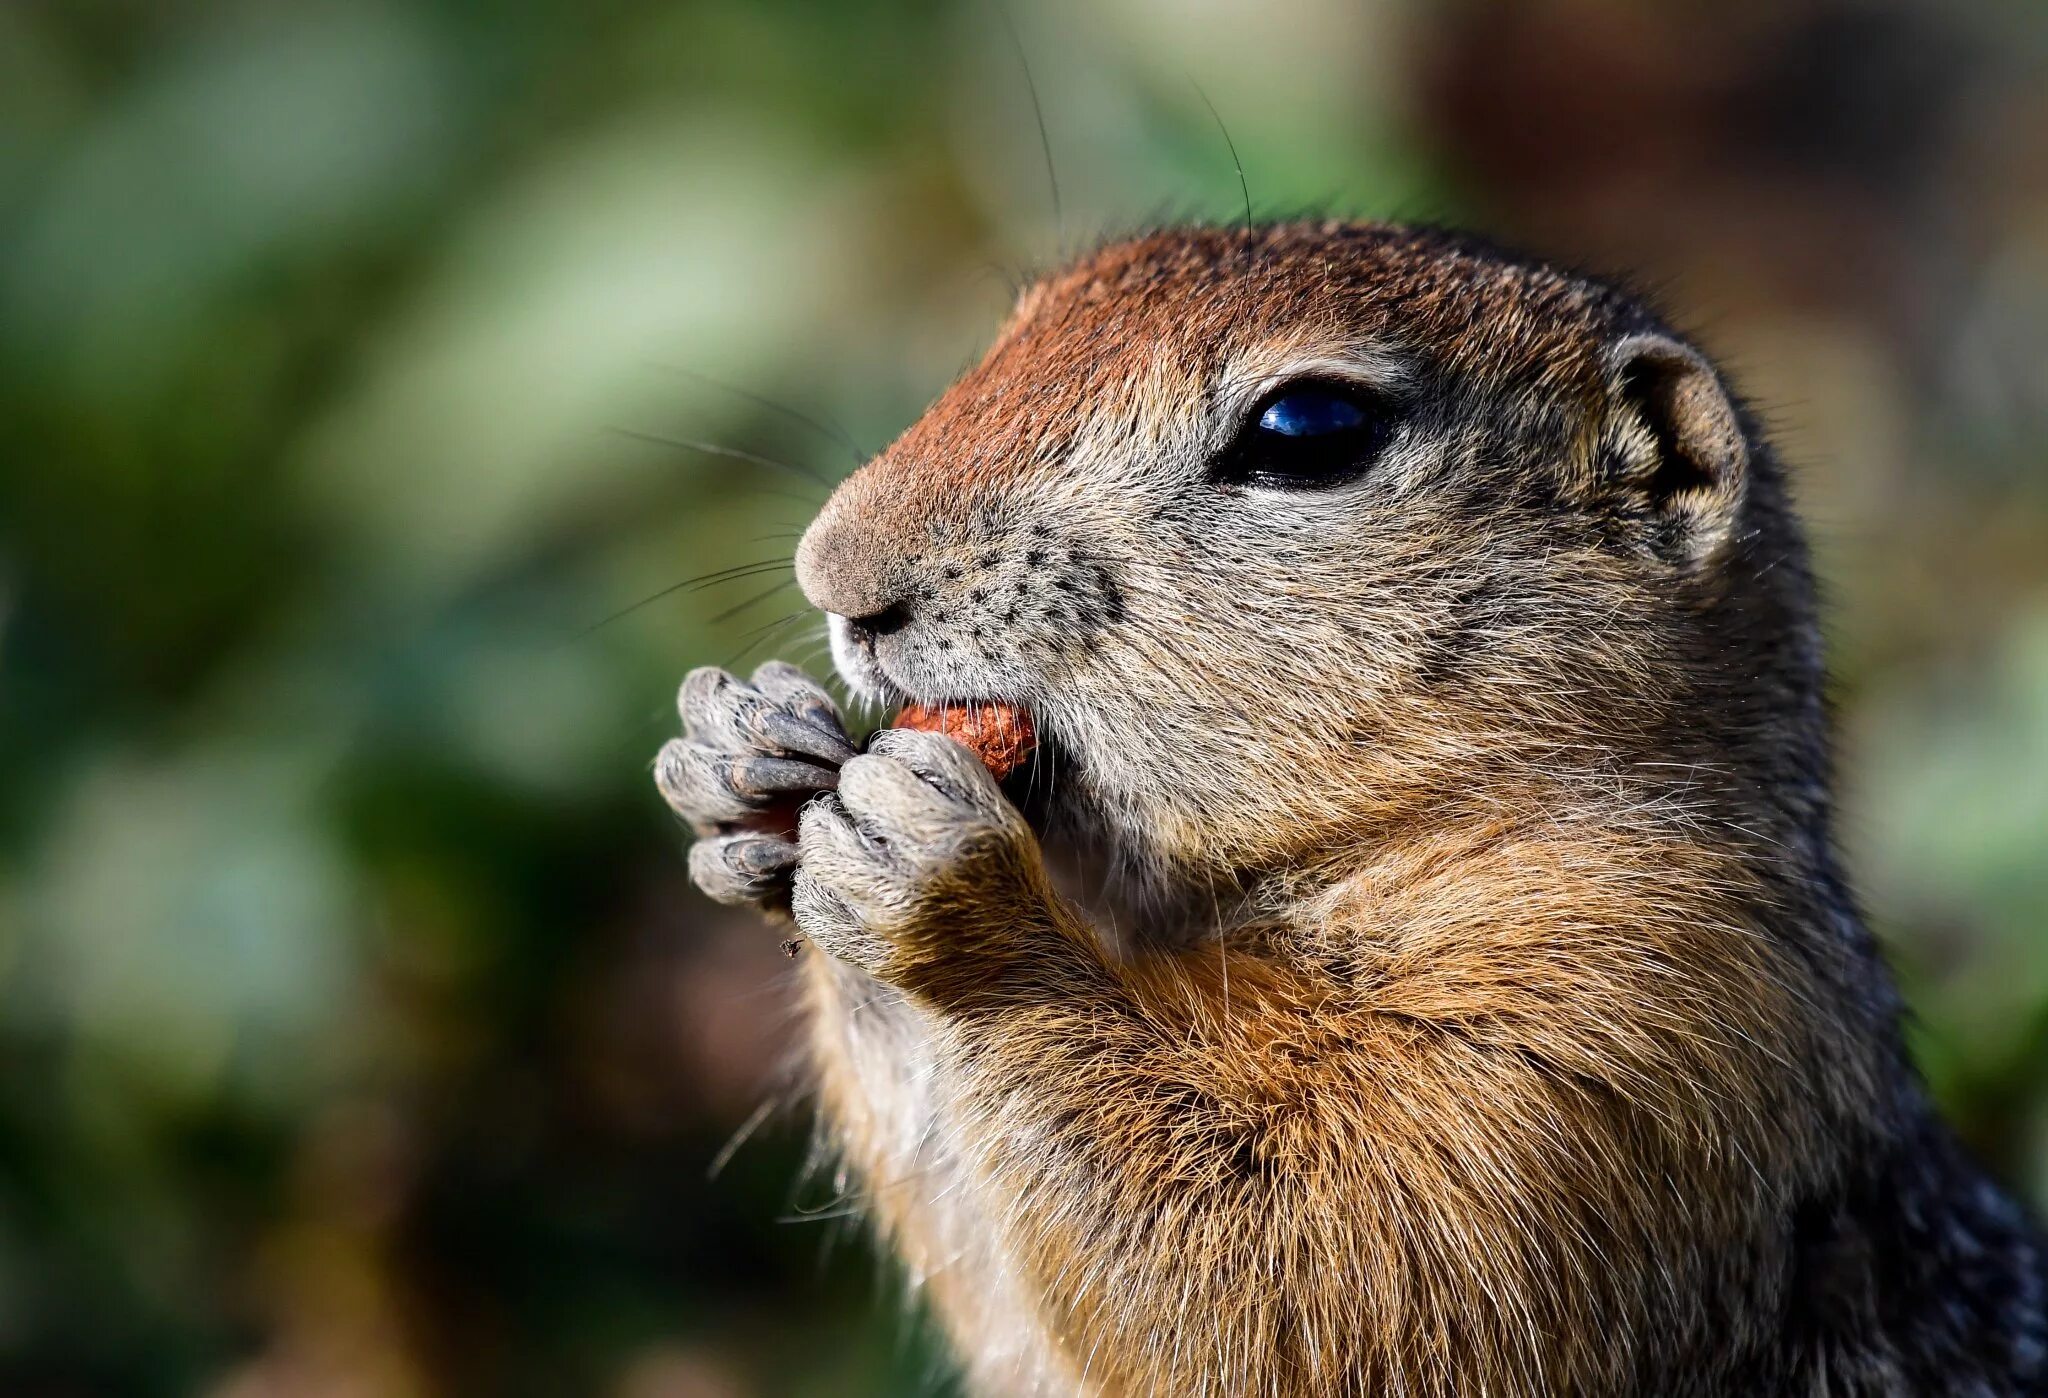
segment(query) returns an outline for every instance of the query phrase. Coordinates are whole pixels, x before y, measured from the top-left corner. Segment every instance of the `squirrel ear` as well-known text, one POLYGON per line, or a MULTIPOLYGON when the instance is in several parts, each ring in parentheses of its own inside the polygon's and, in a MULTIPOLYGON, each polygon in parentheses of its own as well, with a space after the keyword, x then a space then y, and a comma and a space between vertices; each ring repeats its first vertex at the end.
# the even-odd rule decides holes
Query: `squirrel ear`
POLYGON ((1655 526, 1653 546, 1660 554, 1687 562, 1702 562, 1728 538, 1746 492, 1749 453, 1739 416, 1712 365, 1696 350, 1665 334, 1631 334, 1614 345, 1609 356, 1613 408, 1601 469, 1609 489, 1618 488, 1655 526))

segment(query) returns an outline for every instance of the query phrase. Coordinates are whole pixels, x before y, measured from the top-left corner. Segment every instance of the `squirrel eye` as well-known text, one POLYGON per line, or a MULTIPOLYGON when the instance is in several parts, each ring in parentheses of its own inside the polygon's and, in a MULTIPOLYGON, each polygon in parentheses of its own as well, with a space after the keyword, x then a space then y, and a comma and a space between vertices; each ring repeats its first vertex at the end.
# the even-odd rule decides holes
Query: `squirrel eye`
POLYGON ((1352 430, 1363 424, 1366 415, 1359 405, 1333 392, 1318 388, 1288 393, 1268 404, 1255 423, 1260 432, 1295 438, 1316 436, 1352 430))
POLYGON ((1217 461, 1212 473, 1219 483, 1289 489, 1315 489, 1339 485, 1364 473, 1389 435, 1386 409, 1363 391, 1348 385, 1297 382, 1270 393, 1248 417, 1234 442, 1217 461))

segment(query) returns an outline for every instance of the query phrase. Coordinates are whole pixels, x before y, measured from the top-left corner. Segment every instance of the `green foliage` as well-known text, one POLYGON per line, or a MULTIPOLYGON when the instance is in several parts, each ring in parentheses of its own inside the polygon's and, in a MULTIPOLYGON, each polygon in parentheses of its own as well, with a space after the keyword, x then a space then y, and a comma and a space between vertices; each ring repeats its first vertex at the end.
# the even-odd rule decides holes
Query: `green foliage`
MULTIPOLYGON (((1939 112, 1844 105, 1816 148, 1775 146, 1703 96, 1625 150, 1574 135, 1575 101, 1618 100, 1603 63, 1652 75, 1699 43, 1697 16, 1578 7, 1560 42, 1518 45, 1452 7, 1060 4, 1018 10, 1053 145, 1064 212, 1056 227, 1028 97, 1004 28, 981 0, 600 0, 210 6, 103 1, 0 7, 0 1381, 18 1394, 943 1393, 943 1365, 804 1158, 800 1110, 750 1135, 715 1180, 706 1168, 775 1087, 788 1016, 772 941, 695 899, 647 771, 688 665, 775 654, 816 661, 816 627, 778 575, 676 590, 706 571, 781 557, 852 452, 761 394, 878 447, 976 350, 1018 276, 1097 235, 1163 216, 1236 217, 1239 179, 1199 87, 1227 123, 1258 210, 1467 217, 1562 250, 1684 275, 1767 406, 1786 406, 1837 601, 1852 855, 1913 991, 1933 1080, 1996 1163, 2048 1198, 2048 520, 2038 388, 2041 316, 2048 198, 2022 180, 1979 189, 1939 112), (1814 289, 1798 249, 1833 220, 1955 241, 1849 285, 1814 289), (1875 177, 1787 179, 1773 162, 1858 158, 1875 140, 1875 177), (1926 169, 1949 172, 1946 233, 1912 221, 1926 169), (794 463, 784 470, 684 447, 686 439, 794 463), (1935 133, 1907 152, 1884 145, 1901 123, 1935 133), (1687 164, 1724 144, 1717 185, 1687 164)), ((1990 70, 1962 69, 1976 118, 2038 157, 2042 124, 2011 115, 1990 70)), ((1796 7, 1723 64, 1737 82, 1802 33, 1796 7)), ((2023 27, 2010 5, 1969 19, 1994 37, 2023 27)))

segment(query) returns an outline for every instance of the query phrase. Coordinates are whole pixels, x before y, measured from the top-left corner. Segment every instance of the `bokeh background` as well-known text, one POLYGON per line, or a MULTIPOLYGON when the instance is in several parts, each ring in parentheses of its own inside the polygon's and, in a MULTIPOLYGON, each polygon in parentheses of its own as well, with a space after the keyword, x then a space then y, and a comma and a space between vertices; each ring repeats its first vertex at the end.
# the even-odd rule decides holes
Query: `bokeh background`
POLYGON ((2048 461, 2048 12, 2037 1, 1667 4, 1550 0, 1491 7, 1297 0, 1011 0, 1059 173, 1056 220, 1018 51, 989 0, 840 5, 814 0, 12 0, 0 8, 0 1392, 273 1398, 600 1394, 631 1398, 942 1393, 945 1377, 824 1176, 805 1179, 802 1116, 762 1118, 791 1035, 774 939, 698 900, 647 771, 687 666, 818 651, 781 564, 829 478, 890 438, 978 349, 1024 274, 1107 233, 1166 218, 1241 214, 1222 117, 1261 216, 1317 209, 1458 221, 1653 286, 1767 408, 1798 476, 1830 590, 1850 858, 1919 1014, 1914 1039, 1938 1092, 1978 1148, 2036 1201, 2048 1201, 2048 461))

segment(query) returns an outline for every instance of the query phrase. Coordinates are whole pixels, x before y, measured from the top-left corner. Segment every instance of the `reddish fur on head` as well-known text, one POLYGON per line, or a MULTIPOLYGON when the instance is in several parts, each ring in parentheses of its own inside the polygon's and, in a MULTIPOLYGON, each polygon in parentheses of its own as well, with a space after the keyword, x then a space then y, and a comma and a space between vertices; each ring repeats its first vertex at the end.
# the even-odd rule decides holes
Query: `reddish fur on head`
POLYGON ((914 703, 902 707, 891 726, 941 733, 969 747, 999 782, 1022 766, 1036 746, 1035 730, 1027 713, 1014 704, 998 701, 931 706, 914 703))

